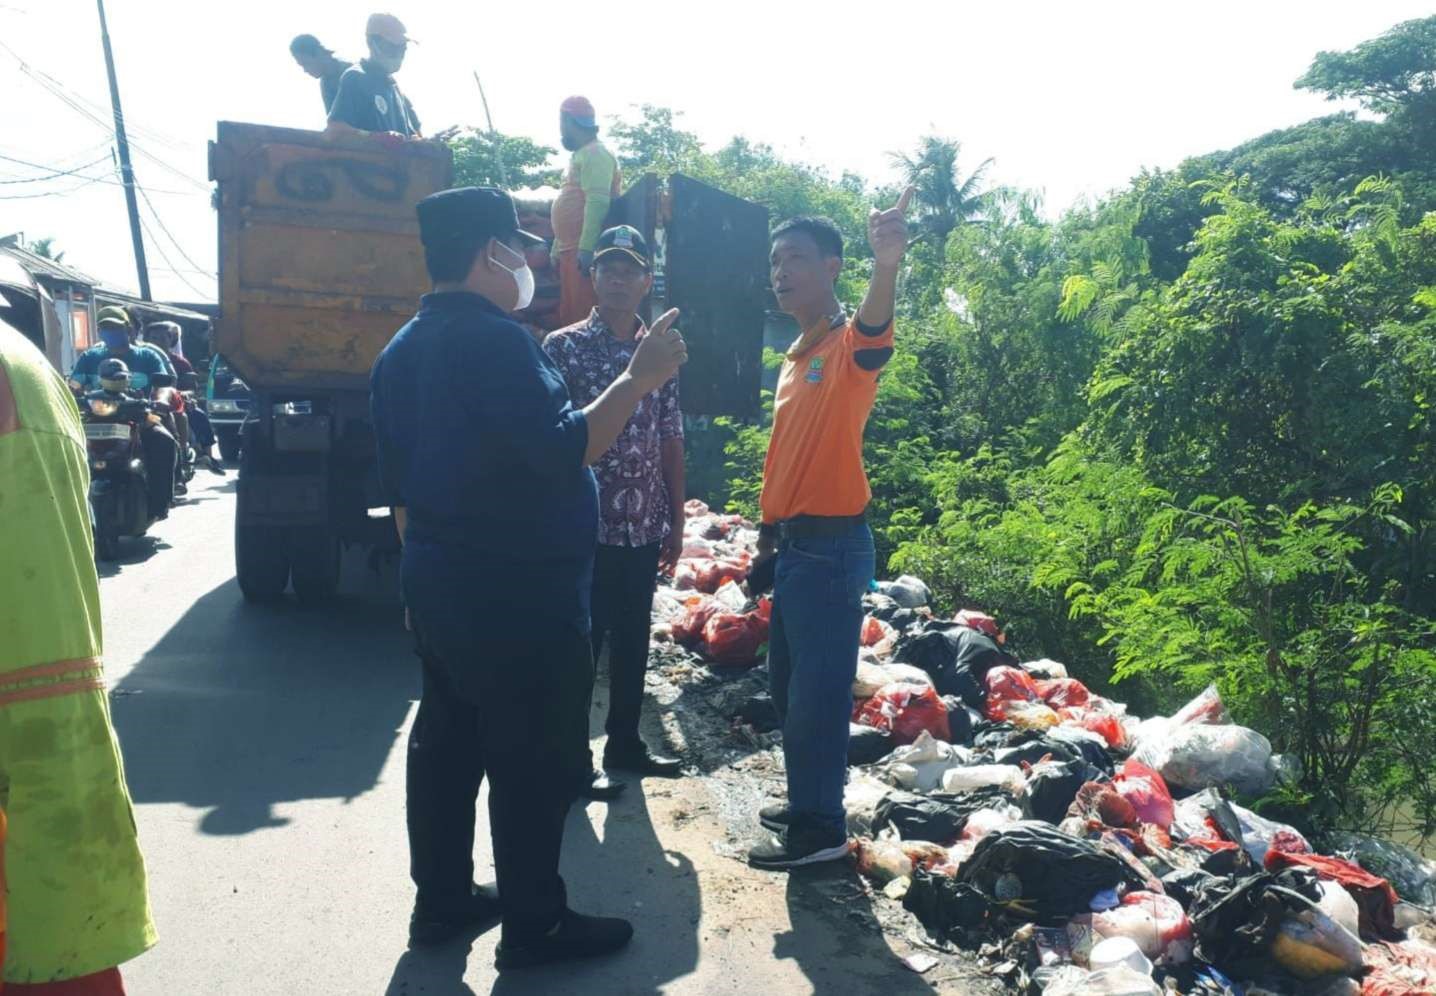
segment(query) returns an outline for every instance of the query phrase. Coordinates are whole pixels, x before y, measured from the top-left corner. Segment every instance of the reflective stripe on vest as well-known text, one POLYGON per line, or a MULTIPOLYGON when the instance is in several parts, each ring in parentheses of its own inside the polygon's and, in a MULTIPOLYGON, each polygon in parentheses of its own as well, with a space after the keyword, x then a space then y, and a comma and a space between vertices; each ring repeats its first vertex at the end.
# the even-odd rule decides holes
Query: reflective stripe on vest
POLYGON ((100 658, 92 657, 39 664, 0 674, 0 707, 19 702, 104 689, 100 658))

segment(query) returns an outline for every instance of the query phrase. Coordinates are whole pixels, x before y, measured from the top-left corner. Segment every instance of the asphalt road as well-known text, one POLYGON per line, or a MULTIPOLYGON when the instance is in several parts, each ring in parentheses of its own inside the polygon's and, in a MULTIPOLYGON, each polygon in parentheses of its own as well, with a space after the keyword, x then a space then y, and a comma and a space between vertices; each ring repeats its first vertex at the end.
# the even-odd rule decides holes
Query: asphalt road
MULTIPOLYGON (((753 871, 713 847, 724 831, 712 816, 703 779, 651 782, 611 807, 595 804, 571 812, 563 865, 575 909, 632 918, 638 931, 631 949, 600 962, 497 977, 492 966, 498 929, 430 952, 407 951, 407 920, 412 900, 404 825, 404 747, 418 689, 417 670, 400 623, 392 573, 373 574, 358 557, 346 560, 343 596, 324 610, 245 605, 232 575, 233 475, 225 479, 200 474, 190 500, 114 565, 101 565, 107 675, 148 868, 160 944, 123 969, 133 996, 264 996, 268 994, 665 993, 928 993, 945 988, 902 968, 842 867, 794 879, 753 871)), ((477 855, 481 880, 489 868, 488 836, 481 808, 477 855)))

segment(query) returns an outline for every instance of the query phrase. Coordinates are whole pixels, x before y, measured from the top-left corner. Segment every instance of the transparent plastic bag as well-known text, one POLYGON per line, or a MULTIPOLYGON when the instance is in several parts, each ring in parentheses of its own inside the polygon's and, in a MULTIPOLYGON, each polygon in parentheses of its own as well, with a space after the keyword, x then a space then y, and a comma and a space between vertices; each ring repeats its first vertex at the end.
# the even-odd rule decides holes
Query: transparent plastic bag
POLYGON ((1348 855, 1366 870, 1390 881, 1400 897, 1421 906, 1436 907, 1436 863, 1426 859, 1416 852, 1399 844, 1362 834, 1352 833, 1334 833, 1329 836, 1330 844, 1344 855, 1348 855))
POLYGON ((1190 959, 1193 948, 1193 930, 1192 925, 1180 903, 1168 896, 1156 893, 1137 891, 1126 895, 1119 906, 1114 909, 1092 915, 1092 927, 1098 938, 1127 937, 1135 943, 1143 955, 1155 962, 1168 965, 1183 964, 1190 959))
POLYGON ((1358 938, 1320 910, 1313 909, 1283 920, 1272 942, 1271 953, 1274 960, 1300 979, 1311 979, 1330 974, 1354 975, 1363 968, 1362 944, 1358 938))
POLYGON ((1144 736, 1133 755, 1139 762, 1159 772, 1169 785, 1194 791, 1229 784, 1244 795, 1258 796, 1270 789, 1276 775, 1271 765, 1272 751, 1270 742, 1258 732, 1242 726, 1188 724, 1169 728, 1162 736, 1144 736))

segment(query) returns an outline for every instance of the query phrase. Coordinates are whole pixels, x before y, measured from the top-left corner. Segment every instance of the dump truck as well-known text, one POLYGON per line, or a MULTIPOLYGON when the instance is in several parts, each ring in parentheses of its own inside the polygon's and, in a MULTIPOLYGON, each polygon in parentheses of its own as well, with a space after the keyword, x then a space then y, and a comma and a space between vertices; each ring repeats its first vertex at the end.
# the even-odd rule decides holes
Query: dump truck
MULTIPOLYGON (((452 154, 440 143, 420 142, 393 149, 362 139, 327 139, 318 133, 222 121, 209 151, 219 222, 219 311, 211 346, 247 384, 253 396, 242 428, 235 533, 236 576, 246 600, 276 600, 290 587, 302 602, 324 601, 337 590, 342 547, 360 544, 381 555, 398 548, 394 525, 377 480, 367 383, 373 361, 429 289, 414 207, 426 195, 453 185, 452 154)), ((691 357, 680 382, 686 413, 700 420, 719 415, 750 417, 758 415, 763 322, 767 304, 767 210, 677 174, 666 181, 647 175, 616 201, 610 221, 634 224, 660 246, 661 272, 651 308, 681 307, 691 357)))

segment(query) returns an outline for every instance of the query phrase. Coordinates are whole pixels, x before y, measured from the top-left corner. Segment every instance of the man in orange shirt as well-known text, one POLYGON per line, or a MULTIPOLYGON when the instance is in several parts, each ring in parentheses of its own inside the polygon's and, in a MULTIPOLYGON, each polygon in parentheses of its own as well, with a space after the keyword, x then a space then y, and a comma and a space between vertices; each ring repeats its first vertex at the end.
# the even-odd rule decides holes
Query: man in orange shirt
POLYGON ((842 236, 827 219, 797 218, 780 225, 772 235, 771 280, 780 308, 797 320, 803 332, 786 354, 775 398, 773 427, 764 472, 760 552, 753 574, 760 579, 771 565, 774 591, 768 662, 771 697, 782 721, 789 802, 762 809, 760 821, 776 834, 749 850, 749 862, 759 868, 781 869, 837 859, 847 854, 847 837, 843 801, 849 724, 863 610, 860 601, 876 573, 873 539, 865 517, 871 494, 862 462, 863 431, 876 396, 878 375, 892 354, 896 280, 907 246, 906 212, 913 192, 909 187, 894 208, 869 215, 869 240, 874 256, 874 274, 861 307, 851 317, 836 299, 835 284, 843 263, 842 236))
POLYGON ((621 176, 617 159, 598 139, 599 130, 593 105, 584 96, 571 96, 560 107, 561 143, 572 155, 562 188, 552 207, 551 220, 554 233, 552 255, 560 282, 559 326, 566 327, 587 319, 597 303, 592 281, 589 275, 597 240, 606 227, 605 221, 613 200, 618 197, 621 189, 621 176))

